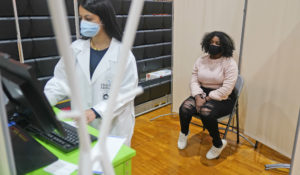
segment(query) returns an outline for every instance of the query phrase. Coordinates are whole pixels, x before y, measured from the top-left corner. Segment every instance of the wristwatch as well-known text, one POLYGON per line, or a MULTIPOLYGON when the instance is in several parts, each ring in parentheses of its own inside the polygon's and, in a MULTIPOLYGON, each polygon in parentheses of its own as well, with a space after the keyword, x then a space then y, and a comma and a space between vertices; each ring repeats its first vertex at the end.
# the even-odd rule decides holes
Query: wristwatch
POLYGON ((204 99, 205 99, 206 95, 205 91, 204 93, 203 91, 200 95, 201 98, 204 99))

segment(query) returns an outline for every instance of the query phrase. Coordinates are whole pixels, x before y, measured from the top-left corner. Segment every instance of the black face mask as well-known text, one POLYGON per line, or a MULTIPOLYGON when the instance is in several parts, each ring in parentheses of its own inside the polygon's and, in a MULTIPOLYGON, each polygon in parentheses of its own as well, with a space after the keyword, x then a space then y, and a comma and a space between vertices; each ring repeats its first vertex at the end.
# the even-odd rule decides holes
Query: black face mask
POLYGON ((222 52, 222 50, 220 46, 210 45, 209 48, 208 53, 211 55, 216 55, 222 52))

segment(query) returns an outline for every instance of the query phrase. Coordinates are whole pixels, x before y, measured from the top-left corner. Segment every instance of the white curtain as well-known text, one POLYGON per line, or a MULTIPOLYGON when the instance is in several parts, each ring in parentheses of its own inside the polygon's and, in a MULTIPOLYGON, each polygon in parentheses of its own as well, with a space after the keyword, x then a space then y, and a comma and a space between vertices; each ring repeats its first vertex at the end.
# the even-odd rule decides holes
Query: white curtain
POLYGON ((300 41, 300 0, 268 0, 264 1, 258 0, 252 0, 248 2, 248 9, 244 42, 243 57, 241 73, 245 79, 245 87, 243 91, 242 101, 240 102, 242 109, 242 114, 246 117, 245 126, 245 133, 251 137, 267 145, 285 155, 289 157, 291 156, 300 102, 300 59, 299 55, 300 41))

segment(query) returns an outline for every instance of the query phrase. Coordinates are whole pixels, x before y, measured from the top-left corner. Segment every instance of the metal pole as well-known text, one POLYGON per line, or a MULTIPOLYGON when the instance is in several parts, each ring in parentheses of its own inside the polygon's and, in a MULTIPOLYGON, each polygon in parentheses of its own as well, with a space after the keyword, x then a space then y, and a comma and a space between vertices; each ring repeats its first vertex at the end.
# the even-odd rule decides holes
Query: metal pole
POLYGON ((244 6, 244 10, 242 11, 244 11, 243 16, 242 31, 241 35, 240 50, 239 57, 238 68, 239 74, 241 71, 241 66, 242 60, 243 48, 244 38, 245 28, 246 18, 247 12, 247 8, 248 0, 245 0, 244 6))
POLYGON ((144 2, 143 0, 133 0, 130 7, 128 18, 125 29, 124 36, 122 39, 122 43, 118 57, 117 71, 113 79, 112 83, 112 87, 110 93, 107 108, 104 113, 104 116, 101 123, 101 130, 99 136, 99 143, 100 143, 99 147, 101 155, 100 157, 104 172, 104 174, 112 175, 114 172, 112 165, 109 160, 108 153, 106 147, 106 140, 109 133, 113 117, 113 113, 118 94, 123 77, 126 65, 131 47, 132 47, 139 20, 143 6, 144 2))
POLYGON ((78 172, 82 175, 91 175, 92 173, 91 153, 90 139, 89 135, 87 131, 86 120, 84 113, 83 107, 81 103, 79 86, 74 74, 75 70, 75 61, 70 47, 71 43, 69 26, 68 25, 67 18, 64 1, 60 0, 48 0, 48 4, 50 13, 52 17, 52 23, 53 25, 59 52, 63 59, 68 80, 68 82, 71 92, 71 99, 72 111, 77 112, 79 116, 78 117, 77 123, 79 127, 78 132, 80 142, 79 143, 80 154, 79 159, 79 168, 78 172))
MULTIPOLYGON (((296 171, 295 173, 294 169, 296 165, 294 163, 296 155, 296 151, 297 143, 300 141, 298 140, 300 135, 299 136, 300 132, 299 134, 300 130, 300 110, 299 108, 298 120, 297 124, 295 137, 294 142, 293 150, 292 153, 291 166, 290 175, 296 175, 296 171)), ((299 149, 298 152, 300 151, 299 149)))
POLYGON ((17 11, 16 0, 12 0, 14 13, 15 19, 16 28, 17 34, 17 42, 18 48, 19 58, 21 63, 24 63, 24 58, 22 46, 20 31, 19 24, 18 15, 17 11))
POLYGON ((74 8, 75 22, 76 35, 76 39, 79 39, 80 37, 79 22, 79 17, 78 13, 79 15, 78 10, 78 0, 74 0, 74 8))

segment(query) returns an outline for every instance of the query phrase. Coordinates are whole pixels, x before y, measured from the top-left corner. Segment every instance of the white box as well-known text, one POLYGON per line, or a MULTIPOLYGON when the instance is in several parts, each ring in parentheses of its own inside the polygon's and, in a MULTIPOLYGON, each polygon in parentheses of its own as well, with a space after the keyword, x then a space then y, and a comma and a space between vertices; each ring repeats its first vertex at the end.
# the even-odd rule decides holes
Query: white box
POLYGON ((166 76, 171 75, 171 70, 169 69, 164 69, 162 70, 161 70, 149 73, 146 74, 146 81, 149 80, 155 79, 157 78, 161 78, 166 76))

